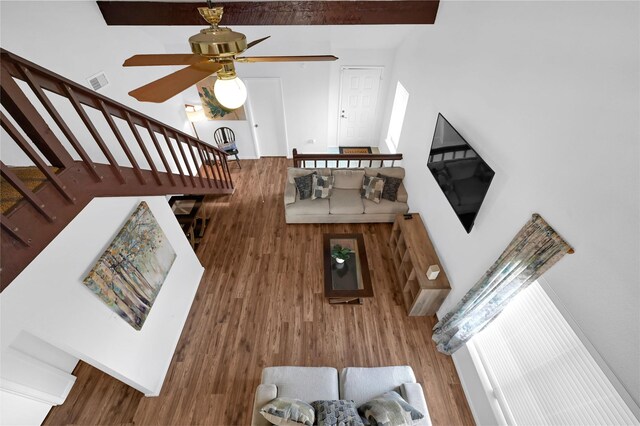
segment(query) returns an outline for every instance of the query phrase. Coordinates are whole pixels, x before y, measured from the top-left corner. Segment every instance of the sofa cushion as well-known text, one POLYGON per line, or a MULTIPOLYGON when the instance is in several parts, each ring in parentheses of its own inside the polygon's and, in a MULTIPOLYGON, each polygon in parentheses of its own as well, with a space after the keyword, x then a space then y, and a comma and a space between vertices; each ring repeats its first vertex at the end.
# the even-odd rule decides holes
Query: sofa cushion
POLYGON ((361 193, 361 198, 376 203, 380 203, 381 197, 385 182, 382 178, 367 176, 365 176, 363 180, 363 185, 361 193))
POLYGON ((374 202, 369 200, 363 199, 364 210, 365 214, 403 214, 408 212, 409 208, 407 203, 397 201, 393 202, 385 199, 381 199, 379 203, 374 202))
POLYGON ((335 177, 334 184, 334 188, 339 189, 359 189, 361 188, 364 175, 364 170, 360 169, 332 169, 331 175, 335 177))
POLYGON ((384 179, 385 182, 382 194, 382 198, 386 199, 390 201, 396 201, 398 190, 402 182, 402 178, 396 178, 391 176, 385 175, 379 173, 377 177, 384 179))
POLYGON ((334 176, 327 176, 313 175, 312 199, 323 198, 329 198, 331 194, 333 188, 334 176))
POLYGON ((294 203, 286 205, 285 208, 288 214, 301 215, 316 215, 329 214, 329 199, 316 199, 314 200, 310 198, 305 200, 300 200, 299 195, 296 195, 296 200, 294 203))
POLYGON ((311 403, 311 406, 315 409, 316 424, 319 426, 357 426, 364 425, 353 401, 341 400, 319 400, 311 403))
MULTIPOLYGON (((266 383, 275 384, 278 390, 278 397, 283 397, 296 398, 304 401, 310 403, 317 400, 339 400, 338 374, 336 368, 326 367, 286 367, 270 367, 263 369, 262 376, 262 383, 266 383)), ((325 200, 313 200, 316 201, 327 201, 325 200)))
POLYGON ((297 177, 307 175, 315 172, 320 175, 325 176, 331 176, 331 169, 327 168, 299 168, 289 167, 287 170, 287 179, 289 183, 295 183, 294 178, 297 177))
POLYGON ((360 186, 356 189, 336 189, 334 185, 334 189, 329 200, 329 212, 332 214, 363 214, 364 210, 363 201, 360 196, 360 186))
POLYGON ((374 424, 382 426, 412 426, 418 424, 424 416, 424 415, 409 404, 395 391, 389 391, 378 397, 368 401, 359 407, 359 412, 368 420, 374 424))
POLYGON ((300 425, 309 426, 313 426, 315 419, 314 409, 309 403, 296 399, 283 397, 279 397, 272 400, 262 407, 260 412, 267 420, 275 425, 288 426, 295 426, 300 425))
POLYGON ((340 375, 340 395, 341 399, 353 400, 357 406, 358 406, 391 390, 397 390, 403 383, 415 383, 415 376, 410 366, 393 366, 391 367, 363 368, 353 367, 344 368, 340 375))
POLYGON ((378 174, 383 174, 383 175, 401 179, 404 179, 405 175, 405 169, 402 167, 388 167, 374 168, 370 168, 364 167, 365 175, 370 176, 378 176, 378 174))

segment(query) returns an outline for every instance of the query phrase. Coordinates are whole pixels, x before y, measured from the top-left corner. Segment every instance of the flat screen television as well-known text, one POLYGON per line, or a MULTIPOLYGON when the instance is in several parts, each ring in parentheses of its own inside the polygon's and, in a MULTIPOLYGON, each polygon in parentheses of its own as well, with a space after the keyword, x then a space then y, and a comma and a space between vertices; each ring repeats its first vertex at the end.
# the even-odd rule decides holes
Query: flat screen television
POLYGON ((428 159, 427 166, 461 222, 465 230, 470 233, 475 220, 495 173, 491 168, 477 153, 445 118, 439 112, 428 159))

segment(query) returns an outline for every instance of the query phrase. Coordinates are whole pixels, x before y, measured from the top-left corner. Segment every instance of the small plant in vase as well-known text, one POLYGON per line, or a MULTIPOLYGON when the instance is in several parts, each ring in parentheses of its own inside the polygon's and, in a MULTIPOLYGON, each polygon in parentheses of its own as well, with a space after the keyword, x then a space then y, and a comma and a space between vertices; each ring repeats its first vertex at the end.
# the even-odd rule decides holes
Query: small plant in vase
POLYGON ((335 245, 334 245, 331 252, 331 256, 335 259, 337 264, 340 266, 348 259, 349 259, 352 252, 351 249, 340 246, 342 245, 337 244, 335 245))

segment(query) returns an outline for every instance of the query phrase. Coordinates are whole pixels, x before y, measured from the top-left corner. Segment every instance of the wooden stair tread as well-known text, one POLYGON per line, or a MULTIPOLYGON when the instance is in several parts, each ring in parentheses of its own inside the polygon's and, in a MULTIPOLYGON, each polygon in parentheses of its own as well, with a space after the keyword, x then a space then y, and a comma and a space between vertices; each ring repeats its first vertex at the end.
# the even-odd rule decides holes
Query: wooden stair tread
MULTIPOLYGON (((45 175, 35 166, 29 166, 27 167, 10 167, 11 170, 31 191, 36 192, 46 183, 47 179, 45 175)), ((24 198, 10 183, 0 176, 0 212, 6 214, 24 198)), ((56 167, 51 167, 51 169, 55 174, 60 169, 56 167)))

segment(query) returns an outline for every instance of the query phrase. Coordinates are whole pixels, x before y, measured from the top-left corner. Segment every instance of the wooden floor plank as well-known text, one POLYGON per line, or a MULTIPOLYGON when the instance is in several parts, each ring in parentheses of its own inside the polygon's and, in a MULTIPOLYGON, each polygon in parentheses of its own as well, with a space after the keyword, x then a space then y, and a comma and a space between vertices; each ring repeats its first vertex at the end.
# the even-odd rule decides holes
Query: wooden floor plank
POLYGON ((44 423, 50 425, 75 424, 173 424, 246 425, 250 423, 254 390, 259 383, 262 367, 276 365, 331 366, 339 369, 348 366, 411 365, 423 387, 434 425, 470 425, 473 420, 451 358, 437 352, 430 336, 435 318, 407 316, 402 303, 388 244, 392 224, 331 224, 285 225, 283 195, 287 161, 281 157, 242 162, 242 169, 233 168, 232 173, 237 189, 235 195, 210 198, 205 201, 213 217, 197 253, 206 270, 159 397, 149 398, 88 365, 81 363, 76 370, 77 381, 66 403, 53 409, 44 423), (366 300, 364 305, 329 305, 323 295, 322 234, 343 233, 363 233, 375 296, 366 300))

